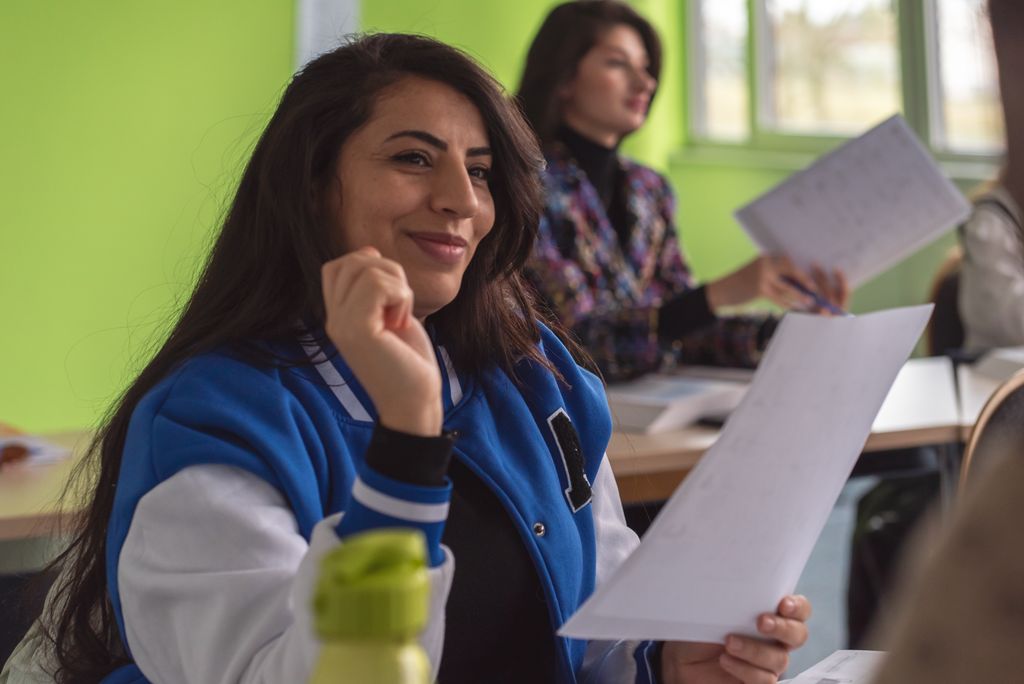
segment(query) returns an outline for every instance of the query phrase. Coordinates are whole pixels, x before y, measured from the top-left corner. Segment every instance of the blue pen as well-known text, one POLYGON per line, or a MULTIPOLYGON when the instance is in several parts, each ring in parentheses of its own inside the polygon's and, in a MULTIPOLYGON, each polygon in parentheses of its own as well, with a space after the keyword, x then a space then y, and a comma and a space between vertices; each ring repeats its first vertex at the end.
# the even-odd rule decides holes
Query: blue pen
POLYGON ((827 300, 818 293, 808 288, 797 280, 789 276, 781 276, 784 281, 802 293, 812 298, 813 302, 818 308, 823 309, 836 316, 852 317, 852 314, 836 306, 827 300))

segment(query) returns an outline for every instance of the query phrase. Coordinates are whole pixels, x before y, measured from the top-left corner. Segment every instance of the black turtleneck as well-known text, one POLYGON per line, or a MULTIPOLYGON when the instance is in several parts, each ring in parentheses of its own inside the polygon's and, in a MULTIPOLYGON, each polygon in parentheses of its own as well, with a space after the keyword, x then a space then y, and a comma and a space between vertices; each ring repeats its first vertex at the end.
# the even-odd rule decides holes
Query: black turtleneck
POLYGON ((577 165, 584 173, 595 189, 605 209, 609 220, 617 234, 621 245, 627 246, 629 237, 626 204, 625 181, 618 159, 618 146, 607 148, 563 124, 556 133, 558 140, 564 144, 577 165))
POLYGON ((559 140, 564 144, 579 167, 585 174, 597 191, 606 208, 610 205, 619 169, 617 153, 617 146, 608 148, 584 136, 563 124, 556 133, 559 140))
MULTIPOLYGON (((594 187, 606 210, 607 215, 619 238, 620 244, 625 248, 629 241, 629 222, 626 210, 626 182, 619 164, 617 147, 608 148, 584 136, 566 125, 561 125, 556 133, 556 138, 565 145, 573 159, 594 187)), ((712 324, 717 318, 708 305, 705 285, 679 294, 663 304, 659 311, 659 333, 663 338, 674 340, 712 324)))

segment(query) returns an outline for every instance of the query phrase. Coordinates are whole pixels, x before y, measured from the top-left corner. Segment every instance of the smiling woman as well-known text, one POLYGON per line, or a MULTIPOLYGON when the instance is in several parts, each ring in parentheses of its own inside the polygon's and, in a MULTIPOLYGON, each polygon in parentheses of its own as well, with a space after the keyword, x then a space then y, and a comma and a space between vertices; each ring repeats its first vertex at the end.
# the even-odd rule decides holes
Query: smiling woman
POLYGON ((578 364, 564 342, 540 320, 518 276, 535 237, 541 204, 539 148, 521 116, 492 79, 461 52, 423 37, 384 34, 365 37, 316 59, 295 76, 253 153, 205 271, 172 335, 111 414, 82 473, 100 475, 79 532, 54 568, 61 573, 46 611, 0 675, 0 682, 306 682, 321 647, 312 635, 311 586, 323 554, 364 530, 406 526, 422 531, 431 563, 429 616, 422 641, 439 682, 678 682, 722 682, 718 659, 730 659, 743 682, 769 681, 765 668, 785 669, 785 650, 806 638, 807 601, 787 597, 777 615, 761 615, 760 632, 778 643, 735 637, 729 655, 707 645, 584 641, 557 637, 556 630, 639 543, 625 524, 614 478, 605 455, 611 420, 600 380, 578 364), (667 654, 663 673, 651 660, 659 652, 667 654))
POLYGON ((203 274, 170 337, 111 412, 81 476, 99 473, 90 506, 68 551, 55 564, 61 574, 46 611, 0 676, 1 682, 306 682, 320 647, 311 634, 310 589, 321 553, 363 530, 399 526, 422 529, 432 563, 430 616, 423 641, 439 681, 571 681, 586 677, 648 681, 650 644, 586 642, 557 638, 555 630, 638 543, 624 524, 615 482, 604 455, 611 427, 601 382, 577 363, 559 336, 541 322, 518 274, 531 249, 541 208, 539 148, 525 121, 490 76, 457 50, 423 37, 373 34, 318 58, 295 75, 253 152, 203 274))

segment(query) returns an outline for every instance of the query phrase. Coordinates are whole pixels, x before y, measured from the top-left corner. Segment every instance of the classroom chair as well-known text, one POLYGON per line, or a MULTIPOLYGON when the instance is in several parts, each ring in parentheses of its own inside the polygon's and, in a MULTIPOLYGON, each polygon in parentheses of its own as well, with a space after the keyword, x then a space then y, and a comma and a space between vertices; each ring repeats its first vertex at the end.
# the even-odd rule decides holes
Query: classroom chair
POLYGON ((972 430, 966 446, 960 474, 960 489, 977 480, 978 472, 989 468, 995 462, 1006 456, 1019 456, 1018 452, 1024 451, 1024 369, 1015 374, 996 389, 983 408, 972 430))

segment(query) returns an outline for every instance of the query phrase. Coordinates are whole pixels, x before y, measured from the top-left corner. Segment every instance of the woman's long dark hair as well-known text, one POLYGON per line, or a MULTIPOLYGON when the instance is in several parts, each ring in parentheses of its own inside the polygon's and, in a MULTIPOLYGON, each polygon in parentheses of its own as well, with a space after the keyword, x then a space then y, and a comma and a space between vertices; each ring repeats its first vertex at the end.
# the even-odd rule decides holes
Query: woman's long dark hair
POLYGON ((1004 172, 1008 170, 1015 183, 1020 182, 1024 165, 1024 159, 1019 158, 1024 151, 1024 126, 1020 123, 1024 114, 1024 89, 1018 80, 1024 65, 1024 4, 1019 0, 989 0, 988 9, 996 58, 1002 108, 1004 113, 1007 158, 1004 172))
POLYGON ((662 52, 659 38, 651 24, 628 5, 616 0, 575 0, 555 7, 546 18, 534 39, 528 52, 517 95, 521 107, 545 149, 553 142, 555 133, 562 120, 562 100, 558 91, 572 80, 581 60, 598 41, 602 33, 617 25, 628 25, 638 32, 644 44, 649 60, 648 73, 657 81, 660 75, 662 52))
POLYGON ((106 533, 113 506, 127 428, 134 409, 143 396, 185 359, 221 347, 294 338, 296 321, 323 321, 320 266, 336 256, 322 199, 344 141, 370 118, 381 92, 404 77, 417 76, 445 83, 474 102, 484 121, 494 159, 490 186, 495 206, 496 224, 477 249, 455 300, 428 319, 443 340, 458 369, 475 374, 495 365, 512 374, 514 364, 525 357, 545 363, 536 346, 539 337, 534 306, 518 275, 534 240, 542 202, 539 174, 544 163, 531 129, 494 79, 461 52, 427 37, 380 34, 363 37, 312 61, 293 78, 255 148, 195 290, 167 340, 109 413, 73 481, 92 493, 69 547, 53 564, 62 574, 51 600, 51 614, 43 621, 55 653, 58 682, 95 682, 126 661, 106 586, 106 533))

